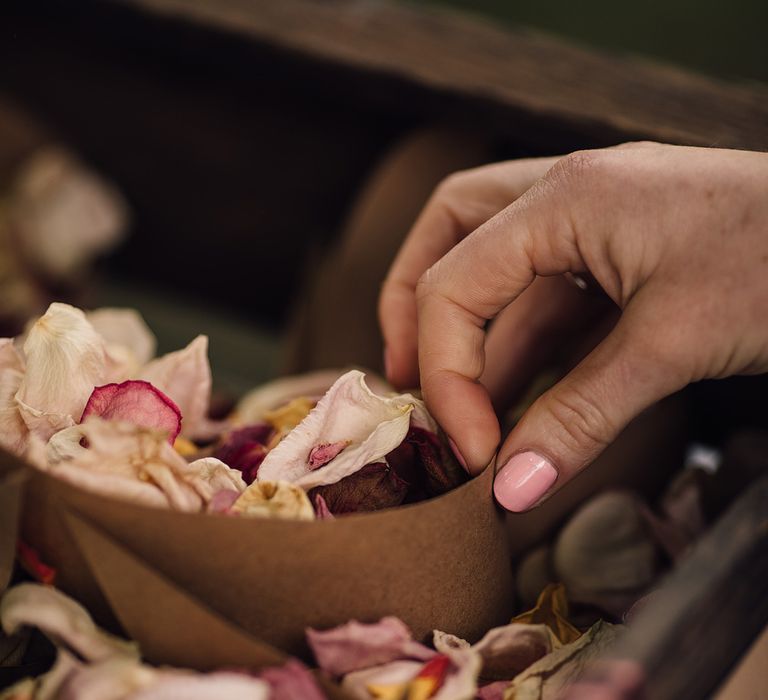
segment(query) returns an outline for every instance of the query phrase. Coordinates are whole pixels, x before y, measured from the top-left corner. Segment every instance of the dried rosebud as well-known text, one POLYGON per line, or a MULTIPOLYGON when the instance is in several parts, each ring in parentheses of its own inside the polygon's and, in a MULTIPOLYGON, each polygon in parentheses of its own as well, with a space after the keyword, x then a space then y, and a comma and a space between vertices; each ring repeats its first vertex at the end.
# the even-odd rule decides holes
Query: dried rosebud
POLYGON ((335 515, 384 509, 402 504, 408 491, 408 486, 386 463, 378 462, 366 466, 338 482, 313 489, 309 494, 314 498, 321 496, 328 509, 335 515))
POLYGON ((128 380, 119 384, 113 383, 96 387, 87 402, 80 420, 81 423, 91 416, 98 416, 105 420, 124 421, 142 427, 157 430, 167 434, 169 443, 173 444, 181 429, 182 415, 177 405, 166 395, 148 382, 140 380, 128 380))

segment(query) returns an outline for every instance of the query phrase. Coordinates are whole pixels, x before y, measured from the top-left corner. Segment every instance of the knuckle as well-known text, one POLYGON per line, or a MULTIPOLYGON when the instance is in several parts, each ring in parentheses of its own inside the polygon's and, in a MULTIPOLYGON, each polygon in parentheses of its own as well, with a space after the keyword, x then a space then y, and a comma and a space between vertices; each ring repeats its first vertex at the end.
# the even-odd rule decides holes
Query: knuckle
POLYGON ((606 446, 614 436, 615 430, 605 413, 596 402, 571 386, 567 391, 562 391, 551 398, 549 409, 554 419, 561 428, 556 437, 566 449, 582 452, 592 453, 606 446))
POLYGON ((419 278, 416 285, 416 290, 415 294, 417 301, 421 301, 430 296, 435 292, 439 285, 439 263, 436 263, 425 271, 419 278))
POLYGON ((592 178, 601 174, 605 167, 607 160, 603 151, 599 150, 584 150, 580 151, 576 151, 560 159, 555 165, 550 172, 554 175, 562 178, 569 182, 582 182, 586 178, 592 178))

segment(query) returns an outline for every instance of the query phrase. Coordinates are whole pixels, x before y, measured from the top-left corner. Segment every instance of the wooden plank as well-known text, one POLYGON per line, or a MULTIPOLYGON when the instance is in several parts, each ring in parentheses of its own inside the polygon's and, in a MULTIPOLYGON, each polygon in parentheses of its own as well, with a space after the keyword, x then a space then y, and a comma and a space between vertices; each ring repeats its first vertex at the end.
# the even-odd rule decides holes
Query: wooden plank
POLYGON ((486 100, 493 105, 525 110, 534 115, 560 120, 592 131, 600 128, 659 140, 700 145, 768 149, 768 86, 727 84, 667 66, 582 49, 554 39, 527 32, 509 30, 447 10, 421 9, 395 3, 362 0, 280 0, 111 0, 139 10, 221 30, 291 50, 312 57, 412 81, 433 90, 486 100))
POLYGON ((641 612, 611 656, 640 662, 646 677, 646 696, 655 700, 696 700, 709 696, 725 678, 735 663, 749 647, 768 622, 768 476, 753 485, 726 513, 680 565, 662 583, 660 589, 641 612))

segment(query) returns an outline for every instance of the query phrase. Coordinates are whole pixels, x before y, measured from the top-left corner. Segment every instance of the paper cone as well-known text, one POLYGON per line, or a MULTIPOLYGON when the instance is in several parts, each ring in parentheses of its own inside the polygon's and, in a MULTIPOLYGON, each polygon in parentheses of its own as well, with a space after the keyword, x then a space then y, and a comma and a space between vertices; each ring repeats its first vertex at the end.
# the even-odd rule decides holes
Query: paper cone
POLYGON ((96 612, 102 622, 105 608, 116 615, 123 627, 158 661, 175 662, 185 658, 199 664, 194 647, 200 643, 199 635, 182 633, 189 621, 182 598, 196 601, 207 611, 282 652, 306 657, 305 627, 327 628, 354 619, 371 622, 385 615, 396 615, 409 625, 418 639, 427 639, 435 627, 475 641, 490 627, 509 621, 513 597, 506 528, 491 495, 492 469, 450 493, 428 501, 390 510, 346 516, 329 521, 297 522, 182 513, 139 506, 90 494, 31 468, 23 520, 23 538, 38 550, 43 560, 59 569, 58 585, 96 612), (178 630, 171 648, 166 629, 173 619, 178 630), (140 595, 153 587, 158 597, 154 603, 140 595), (152 615, 149 606, 165 607, 163 614, 152 615))

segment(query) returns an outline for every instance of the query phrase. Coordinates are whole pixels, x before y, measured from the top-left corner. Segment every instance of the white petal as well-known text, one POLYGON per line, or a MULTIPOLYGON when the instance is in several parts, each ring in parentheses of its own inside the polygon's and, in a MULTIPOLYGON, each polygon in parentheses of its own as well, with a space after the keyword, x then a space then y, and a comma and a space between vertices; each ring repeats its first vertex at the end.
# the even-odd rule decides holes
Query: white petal
POLYGON ((19 455, 23 454, 26 448, 29 434, 29 430, 21 415, 15 397, 21 385, 24 376, 22 372, 10 368, 0 369, 0 447, 19 455))
POLYGON ((104 382, 119 382, 137 375, 142 367, 155 357, 156 339, 139 313, 133 309, 121 308, 102 308, 86 313, 86 317, 105 342, 109 365, 108 375, 104 382))
POLYGON ((217 698, 232 700, 267 700, 270 696, 270 686, 265 682, 242 673, 222 671, 206 674, 178 671, 161 671, 158 679, 147 688, 131 696, 131 700, 207 700, 217 698))
MULTIPOLYGON (((239 401, 235 413, 236 422, 244 425, 262 421, 266 412, 273 410, 298 397, 318 398, 325 394, 329 389, 347 370, 337 369, 329 369, 312 372, 300 375, 280 378, 264 384, 249 392, 239 401)), ((392 391, 392 387, 384 380, 372 373, 366 373, 368 385, 377 393, 383 395, 392 391)))
POLYGON ((448 651, 447 654, 450 658, 455 670, 449 673, 444 683, 433 697, 434 700, 474 700, 477 690, 477 681, 482 665, 482 661, 479 653, 472 649, 459 649, 461 650, 448 651))
POLYGON ((316 486, 334 483, 357 471, 367 464, 379 461, 401 443, 408 431, 411 413, 418 400, 408 394, 384 398, 372 393, 365 383, 365 375, 357 370, 352 370, 340 378, 303 421, 297 426, 267 455, 258 472, 258 479, 270 481, 284 480, 292 482, 307 490, 316 486), (348 442, 348 446, 325 465, 314 470, 310 469, 308 458, 312 448, 320 444, 348 442))
POLYGON ((239 470, 231 468, 219 459, 211 457, 206 457, 191 462, 188 466, 188 477, 195 485, 199 484, 201 488, 205 488, 206 501, 209 501, 213 494, 221 490, 234 490, 241 493, 246 490, 246 485, 239 470))
POLYGON ((52 303, 46 313, 30 328, 24 346, 26 371, 16 398, 22 416, 29 429, 45 441, 57 431, 69 426, 78 420, 94 387, 102 382, 106 369, 106 358, 104 342, 86 319, 82 311, 66 304, 52 303))
POLYGON ((393 685, 406 683, 415 677, 424 665, 424 661, 414 661, 405 660, 396 661, 347 674, 342 680, 342 688, 355 698, 362 700, 369 700, 374 696, 366 689, 372 685, 393 685))
POLYGON ((210 425, 207 417, 212 385, 211 372, 207 354, 208 338, 202 335, 197 337, 184 349, 167 354, 150 362, 141 372, 139 378, 148 381, 169 396, 180 408, 182 415, 182 436, 192 439, 210 437, 210 425))
POLYGON ((58 645, 62 645, 72 650, 87 661, 96 661, 116 656, 138 658, 138 646, 113 636, 97 628, 86 610, 76 602, 53 588, 37 584, 25 583, 9 589, 0 601, 0 622, 5 633, 9 635, 26 626, 36 627, 58 645))

